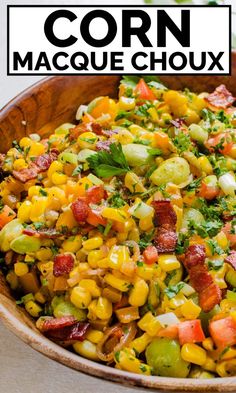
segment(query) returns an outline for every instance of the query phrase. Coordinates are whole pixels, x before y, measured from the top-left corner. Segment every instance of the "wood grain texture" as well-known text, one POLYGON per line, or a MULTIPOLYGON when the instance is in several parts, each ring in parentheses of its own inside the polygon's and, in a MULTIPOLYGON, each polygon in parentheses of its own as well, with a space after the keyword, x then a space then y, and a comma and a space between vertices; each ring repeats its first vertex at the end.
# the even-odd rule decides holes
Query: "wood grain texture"
MULTIPOLYGON (((115 76, 92 76, 88 77, 74 76, 72 77, 59 77, 47 78, 24 92, 10 102, 0 113, 0 151, 4 152, 10 147, 13 140, 34 132, 39 132, 43 137, 52 131, 63 122, 73 121, 79 104, 87 103, 97 96, 103 95, 116 96, 119 77, 115 76)), ((0 315, 8 328, 33 348, 49 357, 70 367, 91 375, 133 386, 140 386, 164 390, 183 391, 236 391, 236 378, 227 378, 203 380, 166 378, 162 377, 147 377, 120 371, 85 359, 62 348, 48 340, 37 331, 31 318, 15 305, 15 301, 11 297, 3 276, 0 276, 0 315)), ((211 91, 222 82, 236 95, 236 54, 233 53, 233 75, 229 77, 182 77, 166 76, 161 78, 170 88, 179 89, 186 87, 198 92, 203 91, 211 91)))

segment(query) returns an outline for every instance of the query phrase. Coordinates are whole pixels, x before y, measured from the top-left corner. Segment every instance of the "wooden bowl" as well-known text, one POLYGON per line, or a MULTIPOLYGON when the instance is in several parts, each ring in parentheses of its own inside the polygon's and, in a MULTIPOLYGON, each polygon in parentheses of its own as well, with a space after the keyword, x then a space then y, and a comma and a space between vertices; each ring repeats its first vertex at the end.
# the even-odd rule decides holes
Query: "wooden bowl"
MULTIPOLYGON (((56 126, 65 122, 74 121, 76 110, 80 104, 87 103, 97 96, 105 95, 116 96, 119 77, 115 76, 65 76, 45 79, 25 91, 10 102, 0 113, 0 149, 3 153, 11 146, 11 142, 15 139, 19 139, 28 134, 38 132, 42 135, 46 135, 54 130, 56 126)), ((17 306, 11 295, 3 276, 0 275, 0 315, 4 323, 14 333, 33 348, 51 358, 70 367, 89 374, 124 384, 167 390, 182 391, 236 391, 236 377, 220 378, 204 380, 141 376, 136 374, 121 371, 83 358, 59 346, 45 338, 36 328, 32 319, 17 306)), ((170 87, 176 89, 187 87, 196 91, 211 91, 222 82, 236 95, 236 79, 234 75, 230 77, 181 77, 167 76, 160 79, 170 87)), ((236 55, 233 53, 233 71, 236 76, 236 55)))

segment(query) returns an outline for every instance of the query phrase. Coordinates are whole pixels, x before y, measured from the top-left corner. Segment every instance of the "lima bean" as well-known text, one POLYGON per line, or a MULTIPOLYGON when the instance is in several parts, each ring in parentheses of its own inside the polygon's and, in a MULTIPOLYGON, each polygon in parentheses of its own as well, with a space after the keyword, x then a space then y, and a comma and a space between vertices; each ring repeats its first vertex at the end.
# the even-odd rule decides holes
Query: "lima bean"
POLYGON ((23 226, 20 221, 19 219, 15 219, 13 220, 4 226, 4 227, 0 232, 0 249, 1 251, 6 252, 10 250, 10 243, 16 238, 21 235, 21 234, 23 230, 23 226))
POLYGON ((131 144, 123 145, 122 148, 123 152, 127 161, 129 165, 133 167, 145 165, 152 162, 154 158, 147 152, 151 149, 150 148, 144 145, 140 144, 136 144, 130 143, 131 144))
POLYGON ((183 183, 188 180, 190 173, 190 168, 188 163, 184 158, 180 157, 174 157, 164 161, 152 174, 150 178, 153 183, 158 186, 169 183, 169 182, 173 183, 177 185, 183 183))
POLYGON ((38 251, 39 250, 41 246, 41 242, 40 239, 35 237, 22 234, 13 240, 12 240, 10 244, 10 248, 17 253, 22 254, 24 254, 38 251))

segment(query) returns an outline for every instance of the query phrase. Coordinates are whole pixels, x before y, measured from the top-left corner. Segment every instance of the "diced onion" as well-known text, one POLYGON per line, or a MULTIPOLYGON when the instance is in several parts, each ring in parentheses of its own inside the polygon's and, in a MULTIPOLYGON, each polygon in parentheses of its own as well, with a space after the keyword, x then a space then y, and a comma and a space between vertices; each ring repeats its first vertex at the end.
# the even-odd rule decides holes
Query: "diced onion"
POLYGON ((235 196, 236 184, 234 175, 230 173, 227 173, 221 176, 220 177, 218 181, 219 185, 222 190, 226 195, 235 196))
POLYGON ((76 120, 81 120, 85 112, 87 112, 88 106, 84 105, 80 105, 77 111, 76 116, 76 120))
POLYGON ((104 182, 96 176, 91 173, 86 177, 93 183, 93 184, 97 186, 105 184, 104 183, 104 182))
POLYGON ((160 323, 163 326, 161 327, 166 327, 175 325, 181 322, 179 320, 173 312, 171 312, 169 313, 163 314, 156 317, 156 318, 160 323))
POLYGON ((133 216, 139 219, 141 219, 151 214, 152 213, 154 213, 154 209, 152 207, 141 201, 136 203, 129 209, 129 213, 133 216))
POLYGON ((195 289, 193 287, 186 283, 184 283, 184 285, 182 289, 180 291, 183 295, 188 296, 186 297, 190 296, 195 293, 195 289))

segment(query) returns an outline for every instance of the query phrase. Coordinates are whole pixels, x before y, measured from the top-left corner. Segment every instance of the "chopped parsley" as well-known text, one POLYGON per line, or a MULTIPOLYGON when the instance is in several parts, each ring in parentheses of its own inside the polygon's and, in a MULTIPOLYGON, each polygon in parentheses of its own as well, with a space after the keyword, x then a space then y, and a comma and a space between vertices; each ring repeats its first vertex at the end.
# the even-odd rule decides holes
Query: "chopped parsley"
POLYGON ((184 282, 179 282, 178 284, 169 286, 168 287, 164 289, 164 293, 167 295, 168 299, 171 299, 177 295, 184 286, 185 285, 184 282))
POLYGON ((44 189, 40 188, 39 191, 39 193, 43 196, 47 196, 48 194, 44 189))
POLYGON ((154 234, 154 230, 150 231, 152 232, 146 233, 145 233, 141 236, 139 241, 138 244, 141 250, 143 250, 148 247, 148 246, 152 244, 151 240, 152 240, 154 234))
POLYGON ((123 207, 126 203, 124 199, 122 197, 119 192, 115 192, 113 195, 108 198, 108 202, 112 207, 117 208, 123 207))
POLYGON ((179 155, 180 154, 184 152, 189 150, 192 145, 191 140, 189 135, 184 133, 185 132, 179 132, 172 141, 173 141, 173 143, 176 147, 178 151, 179 155))
POLYGON ((216 254, 221 255, 225 253, 225 252, 218 244, 216 240, 210 239, 206 241, 208 242, 207 243, 210 248, 212 255, 216 254))
POLYGON ((72 173, 73 178, 74 177, 77 176, 82 172, 83 168, 83 167, 81 164, 77 166, 72 173))
POLYGON ((209 269, 209 270, 213 270, 217 271, 222 268, 222 267, 224 263, 224 261, 219 259, 215 259, 217 260, 208 260, 207 264, 209 269))

